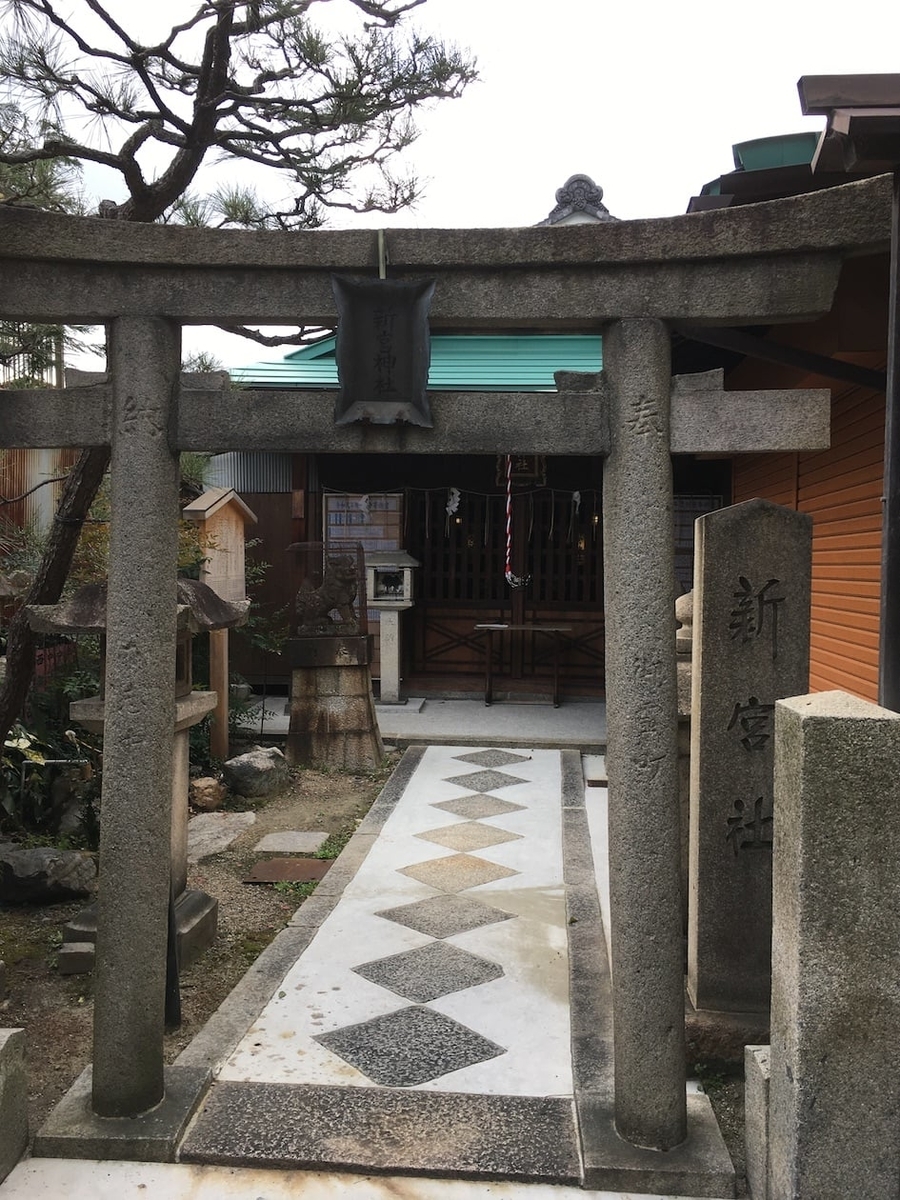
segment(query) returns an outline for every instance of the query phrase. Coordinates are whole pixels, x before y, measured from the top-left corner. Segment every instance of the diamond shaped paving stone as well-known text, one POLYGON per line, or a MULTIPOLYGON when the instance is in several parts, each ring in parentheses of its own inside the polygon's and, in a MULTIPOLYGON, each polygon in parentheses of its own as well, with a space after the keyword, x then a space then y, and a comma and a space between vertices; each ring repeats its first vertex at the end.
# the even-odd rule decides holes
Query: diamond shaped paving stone
POLYGON ((432 806, 462 817, 473 819, 495 816, 515 811, 524 811, 525 806, 508 801, 501 798, 480 793, 477 793, 452 800, 435 803, 432 806))
POLYGON ((472 791, 490 792, 505 787, 528 782, 521 778, 495 770, 484 770, 448 778, 445 781, 472 791))
POLYGON ((465 1026, 433 1010, 423 1007, 410 1007, 365 1022, 320 1035, 314 1039, 350 1064, 377 1084, 389 1087, 410 1087, 505 1053, 504 1048, 484 1038, 465 1026))
POLYGON ((521 762, 530 761, 531 756, 515 754, 508 751, 496 749, 487 749, 481 751, 455 756, 456 760, 487 768, 495 768, 505 766, 515 762, 521 762))
POLYGON ((420 1004, 502 977, 504 973, 501 966, 446 942, 438 941, 419 948, 369 962, 353 969, 357 974, 407 999, 420 1004))
POLYGON ((458 854, 410 865, 399 872, 444 892, 456 892, 521 873, 471 855, 458 854))
POLYGON ((427 831, 416 835, 420 839, 460 851, 478 850, 513 840, 521 840, 521 835, 483 824, 477 821, 468 821, 427 831))
POLYGON ((472 898, 455 895, 433 897, 379 912, 376 915, 436 938, 446 938, 490 924, 511 919, 517 915, 500 910, 472 898))

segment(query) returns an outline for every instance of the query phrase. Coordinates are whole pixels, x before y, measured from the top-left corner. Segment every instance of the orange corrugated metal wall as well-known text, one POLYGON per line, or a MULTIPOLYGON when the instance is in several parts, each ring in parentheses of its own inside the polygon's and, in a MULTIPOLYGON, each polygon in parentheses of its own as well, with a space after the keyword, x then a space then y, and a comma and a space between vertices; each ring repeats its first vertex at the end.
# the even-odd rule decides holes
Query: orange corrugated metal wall
POLYGON ((849 384, 833 390, 832 413, 832 448, 823 452, 754 456, 734 460, 733 497, 735 504, 758 496, 813 515, 813 561, 810 689, 816 691, 839 688, 868 700, 877 701, 879 608, 884 429, 884 395, 849 384))

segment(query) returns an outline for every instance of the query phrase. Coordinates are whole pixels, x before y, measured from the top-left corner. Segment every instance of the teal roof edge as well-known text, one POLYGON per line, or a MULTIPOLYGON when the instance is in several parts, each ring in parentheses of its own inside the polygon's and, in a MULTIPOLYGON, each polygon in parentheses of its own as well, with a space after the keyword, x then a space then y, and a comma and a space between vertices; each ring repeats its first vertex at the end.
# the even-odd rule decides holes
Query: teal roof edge
MULTIPOLYGON (((554 372, 561 371, 596 373, 602 369, 602 342, 599 334, 446 334, 432 334, 428 390, 515 391, 555 391, 554 372)), ((331 336, 316 343, 302 347, 280 360, 254 363, 231 369, 233 382, 256 388, 330 388, 338 385, 334 348, 335 338, 331 336)))

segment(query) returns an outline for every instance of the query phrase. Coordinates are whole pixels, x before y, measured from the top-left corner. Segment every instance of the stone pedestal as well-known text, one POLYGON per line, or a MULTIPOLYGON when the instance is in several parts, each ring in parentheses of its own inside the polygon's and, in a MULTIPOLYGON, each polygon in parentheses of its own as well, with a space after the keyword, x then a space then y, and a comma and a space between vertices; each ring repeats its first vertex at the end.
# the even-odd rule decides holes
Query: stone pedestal
POLYGON ((411 603, 386 607, 380 606, 380 692, 379 701, 383 704, 401 704, 405 703, 400 694, 401 662, 400 618, 401 610, 411 607, 411 603))
POLYGON ((371 639, 366 636, 315 636, 289 639, 284 651, 292 670, 290 722, 285 754, 291 764, 352 771, 372 769, 380 765, 385 754, 376 718, 371 679, 371 639))
POLYGON ((25 1061, 25 1034, 23 1029, 0 1029, 0 1183, 7 1176, 25 1152, 28 1140, 28 1094, 25 1061))
POLYGON ((774 849, 772 991, 768 1135, 768 1200, 896 1200, 900 1195, 900 1043, 896 1034, 900 1019, 900 829, 900 777, 900 715, 840 692, 795 697, 776 704, 776 814, 774 849))
MULTIPOLYGON (((189 730, 216 707, 216 692, 193 691, 177 698, 173 748, 171 845, 171 867, 180 965, 184 968, 214 941, 217 925, 218 901, 203 891, 187 889, 187 856, 189 777, 189 730)), ((93 945, 96 939, 97 907, 92 903, 63 927, 63 943, 59 956, 59 968, 62 973, 74 974, 87 972, 93 968, 93 945)), ((71 703, 69 716, 91 732, 103 733, 105 721, 105 702, 98 696, 71 703)))

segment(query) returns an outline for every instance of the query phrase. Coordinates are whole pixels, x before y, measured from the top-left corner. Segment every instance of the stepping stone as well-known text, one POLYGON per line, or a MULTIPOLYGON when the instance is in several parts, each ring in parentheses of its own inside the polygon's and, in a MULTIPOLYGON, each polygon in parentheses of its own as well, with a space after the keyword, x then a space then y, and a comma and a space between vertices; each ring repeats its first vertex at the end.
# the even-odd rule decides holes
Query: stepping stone
POLYGON ((189 863, 194 863, 224 850, 242 833, 256 821, 256 814, 252 812, 229 813, 221 812, 201 813, 190 819, 188 826, 188 837, 187 858, 189 863))
POLYGON ((261 852, 298 854, 308 854, 315 853, 327 838, 327 834, 323 831, 283 831, 266 834, 256 845, 254 849, 261 852))
POLYGON ((254 865, 249 874, 244 880, 245 883, 305 882, 321 880, 332 865, 331 861, 308 858, 280 858, 261 860, 254 865))

